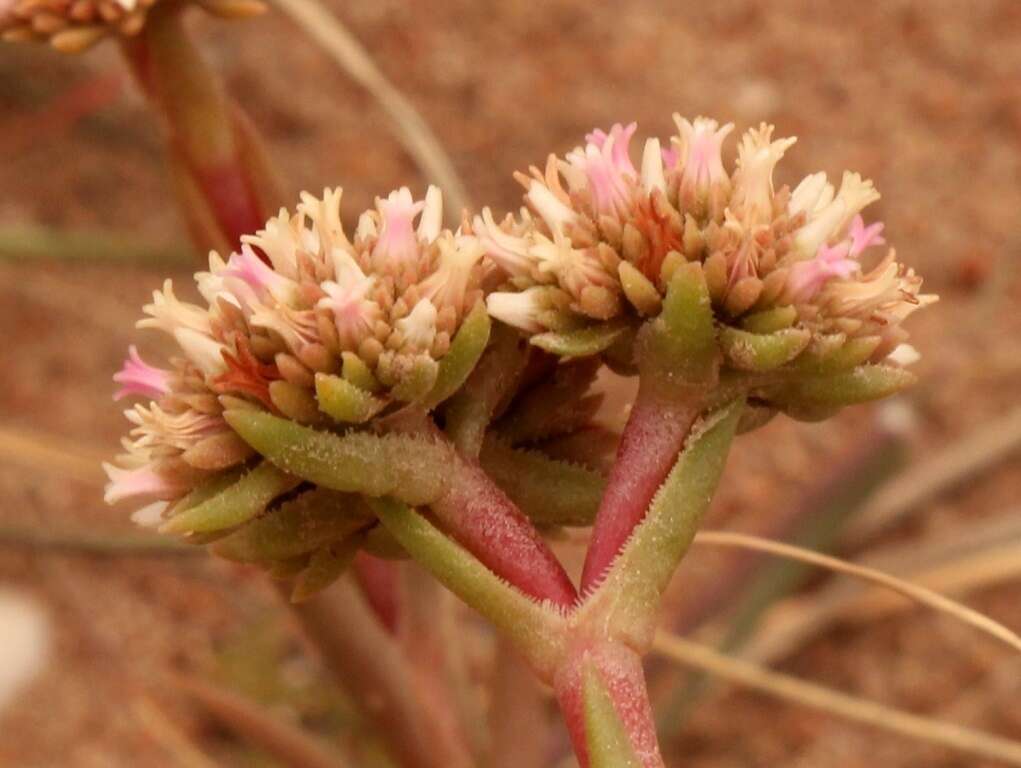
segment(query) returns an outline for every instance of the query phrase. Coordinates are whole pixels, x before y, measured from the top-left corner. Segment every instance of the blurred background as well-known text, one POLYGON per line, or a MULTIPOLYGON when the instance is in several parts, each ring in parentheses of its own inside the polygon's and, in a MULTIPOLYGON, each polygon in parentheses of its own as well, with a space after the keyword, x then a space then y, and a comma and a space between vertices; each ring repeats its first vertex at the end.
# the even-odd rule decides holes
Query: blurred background
MULTIPOLYGON (((837 178, 846 167, 873 178, 884 198, 870 209, 903 261, 917 269, 941 302, 910 320, 921 383, 897 404, 851 410, 820 426, 779 419, 738 442, 709 524, 795 540, 886 567, 957 597, 1013 628, 1021 630, 1021 310, 1021 5, 1014 0, 845 2, 821 0, 614 3, 439 0, 326 0, 328 5, 427 120, 451 156, 473 202, 504 210, 517 206, 520 191, 510 174, 574 147, 592 127, 638 120, 640 135, 670 135, 673 111, 735 122, 740 131, 763 120, 800 139, 781 164, 778 185, 820 169, 837 178)), ((148 295, 167 275, 183 281, 198 267, 170 194, 158 125, 126 74, 113 43, 76 58, 40 47, 0 45, 0 311, 7 362, 0 388, 0 766, 201 765, 190 744, 224 765, 273 765, 268 758, 235 741, 162 683, 166 669, 200 672, 322 730, 343 729, 344 714, 259 573, 208 559, 134 547, 126 510, 103 506, 100 461, 116 452, 125 424, 111 385, 148 295)), ((945 618, 815 574, 699 548, 680 570, 667 621, 791 674, 897 707, 1021 740, 1021 664, 1008 650, 945 618), (730 610, 707 624, 697 614, 712 607, 728 593, 730 610), (754 572, 753 587, 727 588, 754 572)), ((238 24, 190 18, 200 43, 257 125, 283 172, 288 197, 340 184, 351 219, 376 196, 405 183, 420 194, 425 182, 376 102, 285 17, 274 13, 238 24)), ((667 758, 690 767, 771 766, 997 766, 1006 764, 875 731, 758 693, 722 686, 677 697, 677 671, 654 659, 664 705, 679 707, 667 758)))

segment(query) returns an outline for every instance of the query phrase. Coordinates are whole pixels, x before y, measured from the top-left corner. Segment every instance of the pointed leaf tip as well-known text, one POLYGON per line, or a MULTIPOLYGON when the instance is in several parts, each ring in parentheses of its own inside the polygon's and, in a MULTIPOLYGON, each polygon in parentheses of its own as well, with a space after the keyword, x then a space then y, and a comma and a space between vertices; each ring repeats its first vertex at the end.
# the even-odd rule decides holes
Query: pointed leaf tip
POLYGON ((445 470, 449 465, 450 449, 431 438, 400 434, 383 435, 354 431, 340 435, 303 426, 265 412, 235 410, 225 412, 224 417, 233 429, 259 453, 287 472, 325 488, 379 497, 392 495, 412 504, 423 504, 435 500, 444 492, 445 470))
POLYGON ((788 363, 800 354, 807 346, 811 337, 808 330, 795 328, 789 328, 763 334, 744 331, 728 326, 721 329, 719 342, 729 364, 740 370, 755 372, 766 372, 774 370, 788 363))
POLYGON ((623 337, 627 330, 626 323, 613 321, 591 325, 577 330, 558 332, 551 331, 530 337, 531 344, 564 359, 570 359, 595 355, 607 350, 623 337))
POLYGON ((478 301, 462 323, 451 344, 450 348, 440 361, 437 376, 432 389, 421 404, 428 409, 432 409, 450 397, 463 385, 483 354, 489 341, 491 330, 491 321, 483 301, 478 301))
POLYGON ((668 386, 675 386, 679 384, 704 385, 716 379, 719 354, 716 341, 712 304, 704 274, 698 263, 683 263, 673 271, 660 314, 645 325, 639 334, 639 360, 643 373, 661 380, 668 386))
POLYGON ((275 498, 294 488, 300 483, 300 479, 284 472, 268 462, 263 462, 256 468, 213 496, 169 519, 159 530, 164 533, 180 534, 191 533, 209 533, 235 527, 259 515, 275 498))
POLYGON ((315 389, 319 409, 337 422, 353 424, 366 422, 382 410, 385 406, 385 401, 360 388, 346 379, 338 376, 318 372, 315 377, 315 389))

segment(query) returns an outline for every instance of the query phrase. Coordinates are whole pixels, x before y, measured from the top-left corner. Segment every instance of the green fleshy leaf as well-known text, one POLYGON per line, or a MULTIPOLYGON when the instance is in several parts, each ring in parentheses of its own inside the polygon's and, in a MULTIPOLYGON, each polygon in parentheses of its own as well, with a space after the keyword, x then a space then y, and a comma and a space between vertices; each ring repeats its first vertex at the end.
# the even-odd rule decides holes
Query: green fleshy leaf
POLYGON ((833 333, 829 334, 814 335, 808 346, 791 367, 795 369, 810 372, 822 365, 828 359, 839 352, 848 340, 845 333, 833 333))
POLYGON ((599 358, 590 357, 557 366, 553 373, 516 398, 511 408, 494 427, 511 444, 532 442, 575 431, 584 424, 588 424, 604 398, 601 394, 585 395, 594 381, 600 366, 599 358))
POLYGON ((882 340, 880 336, 855 337, 839 345, 832 341, 826 348, 816 351, 811 348, 793 364, 795 368, 807 373, 822 374, 834 374, 852 369, 866 362, 878 348, 882 340))
POLYGON ((363 546, 366 552, 382 559, 391 560, 407 560, 410 556, 397 541, 385 526, 377 525, 369 530, 365 536, 363 546))
POLYGON ((376 393, 381 389, 381 385, 371 370, 363 360, 353 352, 345 351, 342 355, 342 375, 344 379, 360 389, 372 393, 376 393))
POLYGON ((741 322, 742 328, 747 331, 760 334, 771 333, 789 328, 796 322, 798 315, 796 308, 790 305, 781 307, 777 307, 745 316, 741 322))
POLYGON ((643 521, 639 524, 621 552, 613 562, 605 578, 577 611, 577 621, 588 626, 598 626, 612 638, 626 642, 635 649, 648 648, 655 630, 660 598, 681 559, 687 551, 716 489, 744 404, 744 399, 739 399, 700 419, 693 428, 673 468, 655 496, 643 521))
POLYGON ((444 405, 445 429, 458 451, 467 456, 477 456, 487 427, 500 404, 517 386, 527 360, 527 352, 517 331, 501 324, 497 324, 492 330, 491 343, 463 386, 444 405))
POLYGON ((419 402, 433 389, 437 382, 439 371, 439 365, 434 359, 424 354, 416 357, 411 369, 403 373, 391 390, 393 397, 404 402, 419 402))
POLYGON ((335 490, 377 496, 392 495, 412 504, 425 504, 438 498, 444 491, 444 474, 450 463, 450 450, 434 439, 408 435, 379 435, 362 432, 351 432, 339 435, 302 426, 262 411, 226 411, 223 416, 233 429, 258 452, 282 469, 317 485, 335 490))
POLYGON ((781 404, 782 410, 784 414, 795 420, 808 423, 816 423, 828 420, 841 411, 842 405, 823 405, 815 402, 799 401, 793 401, 781 404))
POLYGON ((267 572, 271 578, 278 580, 284 580, 294 578, 308 566, 309 558, 308 553, 284 560, 274 561, 267 565, 267 572))
POLYGON ((463 385, 485 351, 490 336, 491 322, 484 303, 479 300, 463 321, 460 328, 452 341, 450 348, 440 361, 438 373, 432 391, 423 399, 422 404, 426 409, 432 409, 450 397, 463 385))
POLYGON ((530 343, 552 354, 567 359, 596 355, 606 350, 623 337, 627 330, 627 325, 622 322, 605 322, 574 330, 542 333, 531 337, 530 343))
POLYGON ((352 424, 362 423, 368 421, 385 407, 385 401, 376 397, 342 377, 318 372, 315 377, 315 388, 319 409, 338 422, 352 424))
POLYGON ((306 567, 298 576, 290 598, 293 603, 303 602, 331 585, 347 570, 358 551, 362 542, 362 536, 352 536, 347 539, 322 546, 312 554, 306 567))
POLYGON ((729 364, 740 370, 754 372, 767 372, 777 369, 797 357, 806 347, 810 340, 809 330, 790 328, 767 334, 753 333, 726 326, 721 329, 719 337, 720 345, 729 364))
POLYGON ((537 524, 545 526, 584 526, 591 525, 599 505, 605 481, 598 473, 580 466, 549 458, 540 452, 515 449, 496 439, 489 438, 485 441, 479 458, 484 470, 521 510, 537 524))
POLYGON ((186 495, 173 504, 171 512, 177 514, 194 507, 217 495, 235 483, 245 473, 241 467, 220 473, 219 473, 196 487, 186 495))
POLYGON ((558 611, 535 602, 498 577, 464 548, 433 526, 422 516, 404 504, 391 499, 370 499, 369 503, 381 521, 413 558, 466 603, 488 619, 511 640, 544 680, 549 681, 564 649, 566 621, 558 611))
POLYGON ((646 316, 658 314, 662 306, 662 298, 655 284, 647 278, 644 274, 628 261, 621 261, 618 267, 618 273, 623 291, 628 300, 641 314, 646 316))
POLYGON ((256 518, 215 543, 211 548, 220 557, 241 562, 257 562, 289 559, 318 549, 326 544, 348 537, 361 528, 367 527, 375 519, 359 497, 325 489, 314 489, 286 502, 256 518))
POLYGON ((748 404, 742 413, 736 430, 737 434, 743 434, 760 428, 771 421, 775 417, 777 413, 776 409, 766 406, 748 404))
POLYGON ((591 768, 641 768, 642 763, 637 756, 628 736, 627 731, 614 706, 610 695, 594 666, 588 663, 583 673, 583 709, 586 741, 591 768))
POLYGON ((671 277, 660 315, 643 326, 638 337, 638 359, 644 373, 671 388, 681 385, 704 385, 715 380, 718 368, 718 353, 711 300, 701 266, 695 263, 686 263, 677 267, 671 277))
POLYGON ((248 521, 261 513, 273 499, 294 488, 300 483, 300 479, 282 471, 269 462, 264 462, 219 493, 169 519, 160 529, 162 533, 206 533, 232 528, 248 521))
POLYGON ((830 375, 798 377, 778 391, 776 398, 779 403, 799 403, 806 402, 823 406, 842 406, 863 403, 893 395, 914 383, 916 378, 911 372, 899 367, 884 365, 862 365, 850 371, 830 375))

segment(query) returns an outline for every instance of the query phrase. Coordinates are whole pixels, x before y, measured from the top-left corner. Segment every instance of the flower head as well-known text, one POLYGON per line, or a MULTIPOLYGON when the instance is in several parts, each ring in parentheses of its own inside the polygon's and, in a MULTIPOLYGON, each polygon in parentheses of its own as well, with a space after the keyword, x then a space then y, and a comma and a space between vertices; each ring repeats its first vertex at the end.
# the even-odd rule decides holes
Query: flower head
MULTIPOLYGON (((145 24, 147 15, 158 0, 4 0, 0 5, 0 39, 13 42, 46 42, 59 51, 67 53, 81 52, 108 36, 132 37, 138 34, 145 24)), ((262 12, 263 7, 259 0, 203 0, 201 5, 205 10, 225 18, 245 17, 262 12)))
MULTIPOLYGON (((585 145, 517 177, 525 187, 523 214, 498 221, 487 208, 472 221, 472 230, 486 251, 487 260, 507 282, 488 302, 492 315, 531 333, 615 319, 635 319, 658 312, 674 267, 687 261, 701 264, 718 323, 739 326, 745 316, 781 307, 794 312, 795 322, 813 334, 901 338, 900 321, 932 298, 919 295, 920 279, 889 257, 869 269, 871 249, 884 244, 882 223, 866 223, 860 212, 879 197, 871 181, 846 171, 837 190, 821 172, 807 177, 792 190, 775 182, 777 167, 796 139, 774 137, 774 127, 765 124, 747 131, 738 142, 736 162, 729 169, 723 159, 724 141, 734 128, 703 117, 691 121, 675 115, 677 134, 665 145, 655 138, 646 141, 637 170, 627 150, 637 128, 632 124, 588 133, 585 145), (561 299, 549 303, 552 290, 561 299)), ((877 349, 877 358, 893 349, 882 343, 877 349)))
POLYGON ((241 249, 226 259, 211 253, 208 270, 195 275, 200 303, 180 299, 169 280, 153 297, 139 326, 164 331, 179 348, 169 370, 149 366, 132 346, 123 369, 114 378, 121 386, 117 397, 138 396, 152 400, 125 412, 133 426, 118 464, 109 466, 108 500, 136 497, 149 501, 174 501, 204 478, 247 460, 253 453, 223 420, 224 405, 264 408, 301 421, 317 416, 315 375, 340 373, 350 358, 359 362, 360 385, 374 378, 374 396, 397 407, 423 390, 404 386, 407 375, 433 377, 463 319, 480 298, 482 244, 475 236, 440 229, 442 199, 438 190, 431 188, 423 201, 414 201, 406 188, 393 193, 360 218, 355 237, 348 239, 340 220, 340 190, 326 190, 321 199, 305 195, 294 213, 283 211, 258 232, 244 238, 241 249))

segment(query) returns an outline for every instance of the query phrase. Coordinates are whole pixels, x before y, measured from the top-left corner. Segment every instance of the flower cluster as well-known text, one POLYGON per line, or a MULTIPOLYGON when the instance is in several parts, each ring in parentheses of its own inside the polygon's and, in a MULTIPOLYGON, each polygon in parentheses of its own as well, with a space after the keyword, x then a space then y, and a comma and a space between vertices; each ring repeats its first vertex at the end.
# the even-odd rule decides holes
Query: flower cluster
MULTIPOLYGON (((138 34, 145 24, 147 15, 158 0, 0 0, 0 39, 13 42, 39 41, 48 43, 58 50, 68 53, 76 53, 86 49, 110 35, 130 37, 138 34)), ((260 0, 197 0, 197 4, 215 15, 228 18, 242 17, 261 12, 262 6, 260 0)))
POLYGON ((351 239, 345 234, 340 217, 341 190, 327 190, 321 199, 305 194, 294 215, 283 211, 226 260, 213 252, 208 271, 195 275, 204 306, 179 300, 169 279, 147 307, 140 327, 160 329, 173 338, 180 353, 166 370, 147 365, 132 347, 127 362, 114 379, 121 385, 117 396, 139 396, 151 400, 125 412, 134 426, 117 466, 108 465, 107 501, 137 496, 157 501, 157 513, 211 475, 244 462, 253 452, 229 427, 221 415, 227 407, 260 407, 304 424, 323 419, 316 398, 317 376, 341 376, 382 406, 418 401, 433 388, 441 361, 467 313, 481 300, 483 246, 473 235, 441 229, 442 199, 438 188, 429 188, 424 200, 416 201, 404 187, 362 214, 351 239))
POLYGON ((878 338, 873 359, 882 359, 905 338, 899 324, 915 309, 935 299, 919 294, 921 279, 896 261, 892 250, 869 267, 866 251, 883 243, 881 223, 866 226, 859 212, 879 197, 871 182, 847 171, 836 188, 822 172, 807 177, 792 190, 774 187, 773 170, 795 139, 773 139, 771 125, 749 130, 739 141, 735 170, 728 171, 721 156, 724 140, 734 127, 701 117, 692 122, 675 115, 678 133, 665 148, 656 138, 647 139, 637 168, 628 153, 636 124, 589 133, 584 144, 561 159, 551 154, 544 169, 517 176, 526 189, 521 214, 497 222, 488 208, 473 220, 473 229, 505 276, 505 287, 486 298, 491 315, 531 333, 568 329, 621 317, 657 315, 671 274, 681 262, 700 262, 720 322, 737 325, 750 315, 779 308, 792 308, 800 325, 818 335, 878 338))

